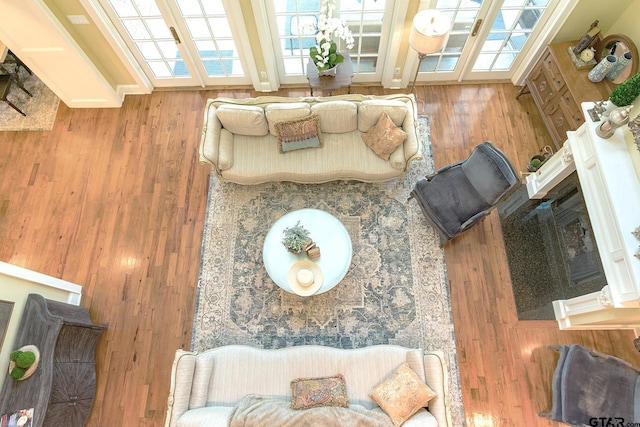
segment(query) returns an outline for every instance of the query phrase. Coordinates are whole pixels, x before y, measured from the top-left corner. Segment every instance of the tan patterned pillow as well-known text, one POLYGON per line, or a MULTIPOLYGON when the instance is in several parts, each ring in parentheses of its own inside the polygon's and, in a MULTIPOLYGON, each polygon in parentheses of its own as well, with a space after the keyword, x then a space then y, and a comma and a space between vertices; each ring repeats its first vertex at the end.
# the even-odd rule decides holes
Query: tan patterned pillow
POLYGON ((281 153, 306 148, 315 148, 323 146, 318 115, 313 114, 308 116, 293 120, 277 122, 274 124, 279 142, 279 149, 281 153))
POLYGON ((395 426, 400 426, 414 414, 422 408, 426 407, 431 399, 438 395, 421 381, 415 372, 411 369, 407 363, 403 363, 380 384, 371 391, 369 395, 384 411, 391 419, 395 426))
POLYGON ((330 377, 299 379, 291 381, 292 396, 291 409, 305 409, 322 406, 336 406, 349 408, 349 400, 346 391, 346 384, 343 375, 340 374, 330 377))
POLYGON ((394 152, 397 147, 402 144, 407 137, 406 132, 396 126, 387 113, 383 113, 380 117, 376 125, 361 136, 366 145, 374 151, 376 155, 385 160, 389 160, 390 155, 394 152))

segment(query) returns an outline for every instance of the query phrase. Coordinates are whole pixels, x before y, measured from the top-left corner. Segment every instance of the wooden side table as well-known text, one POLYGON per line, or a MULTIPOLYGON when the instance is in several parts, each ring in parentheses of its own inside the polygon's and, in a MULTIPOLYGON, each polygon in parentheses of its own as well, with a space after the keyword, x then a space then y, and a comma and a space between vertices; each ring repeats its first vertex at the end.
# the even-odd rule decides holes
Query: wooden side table
POLYGON ((331 96, 334 90, 347 87, 349 95, 353 74, 353 68, 350 56, 351 55, 345 54, 343 62, 337 65, 336 76, 319 76, 318 71, 312 59, 310 57, 307 66, 307 78, 309 82, 310 91, 312 97, 314 94, 314 89, 319 89, 331 96))

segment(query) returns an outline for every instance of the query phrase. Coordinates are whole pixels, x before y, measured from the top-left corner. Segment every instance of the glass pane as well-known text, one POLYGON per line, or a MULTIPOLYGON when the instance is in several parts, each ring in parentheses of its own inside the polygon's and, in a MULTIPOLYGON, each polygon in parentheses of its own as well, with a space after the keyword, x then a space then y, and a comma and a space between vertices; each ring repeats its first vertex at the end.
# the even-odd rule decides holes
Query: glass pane
POLYGON ((458 53, 462 52, 462 50, 469 36, 469 32, 465 34, 450 34, 447 44, 445 48, 445 53, 458 53))
POLYGON ((232 65, 232 69, 230 73, 234 76, 244 76, 244 72, 240 61, 238 60, 235 60, 231 61, 232 65))
POLYGON ((192 37, 193 38, 210 38, 211 36, 206 20, 203 18, 186 18, 185 21, 192 37))
POLYGON ((480 50, 483 52, 487 52, 491 51, 496 52, 500 50, 502 48, 503 44, 503 39, 497 38, 495 38, 491 37, 493 38, 488 38, 483 45, 482 49, 480 50))
POLYGON ((458 62, 460 58, 459 56, 446 56, 442 58, 442 59, 439 66, 438 71, 446 71, 450 72, 454 71, 458 62))
POLYGON ((384 11, 386 6, 385 1, 371 0, 364 0, 363 9, 363 10, 368 11, 384 11))
POLYGON ((211 57, 211 52, 217 56, 215 43, 212 41, 209 40, 205 41, 196 41, 195 44, 198 51, 201 57, 211 57))
POLYGON ((203 0, 204 12, 208 15, 212 15, 217 14, 222 15, 226 14, 221 0, 203 0))
POLYGON ((380 37, 362 37, 360 54, 368 54, 377 53, 379 48, 380 42, 380 37))
POLYGON ((494 30, 501 30, 510 29, 514 28, 516 20, 517 20, 520 14, 520 10, 502 10, 498 15, 495 22, 492 28, 494 30))
POLYGON ((161 59, 162 57, 159 51, 156 46, 154 42, 137 42, 136 44, 141 54, 145 60, 157 59, 161 59))
POLYGON ((133 20, 126 20, 122 21, 125 28, 129 34, 132 40, 150 39, 151 38, 146 28, 141 20, 137 19, 133 20))
POLYGON ((155 17, 162 16, 154 0, 134 0, 135 5, 140 13, 140 16, 145 17, 155 17))
POLYGON ((182 61, 169 61, 168 63, 171 68, 173 69, 173 73, 174 77, 190 77, 190 74, 187 68, 185 63, 182 61))
POLYGON ((527 39, 530 33, 518 32, 519 33, 514 32, 510 37, 505 48, 511 50, 520 51, 527 39))
POLYGON ((538 20, 542 14, 543 10, 537 9, 531 10, 524 10, 521 15, 516 28, 519 29, 533 29, 538 20))
POLYGON ((493 70, 510 70, 511 66, 515 60, 517 55, 514 53, 501 53, 498 57, 496 62, 493 67, 493 70))
MULTIPOLYGON (((297 57, 293 58, 285 58, 283 59, 285 74, 288 75, 299 75, 304 74, 304 72, 301 60, 297 57)), ((305 63, 306 65, 306 60, 305 63)))
POLYGON ((222 56, 230 57, 231 56, 237 56, 237 53, 235 44, 233 40, 218 40, 217 44, 222 56))
MULTIPOLYGON (((495 49, 499 49, 503 42, 508 36, 508 34, 503 32, 501 33, 497 33, 491 32, 488 36, 485 45, 485 47, 487 43, 495 42, 498 41, 498 46, 493 48, 495 51, 495 49)), ((485 50, 484 46, 483 50, 485 50)))
POLYGON ((200 7, 199 0, 177 0, 178 5, 182 15, 185 16, 190 15, 194 15, 198 16, 202 14, 202 11, 200 7))
MULTIPOLYGON (((438 0, 436 7, 438 9, 454 9, 458 7, 459 0, 438 0)), ((477 3, 477 7, 479 8, 480 6, 481 1, 477 3)))
POLYGON ((204 60, 203 64, 207 72, 207 75, 213 77, 219 77, 227 75, 227 66, 230 70, 232 67, 232 61, 208 60, 204 60))
POLYGON ((145 22, 153 38, 158 39, 172 39, 172 35, 167 25, 163 19, 146 19, 145 22))
POLYGON ((489 70, 491 69, 491 66, 496 56, 496 54, 480 54, 473 68, 474 71, 489 70))
POLYGON ((372 73, 376 71, 376 64, 377 60, 374 58, 360 58, 358 70, 361 73, 368 72, 372 73))
POLYGON ((176 59, 181 57, 178 49, 174 41, 167 41, 165 42, 157 42, 158 47, 162 54, 165 59, 176 59))
POLYGON ((172 73, 164 62, 148 62, 148 64, 153 74, 156 78, 165 78, 172 77, 172 73))
POLYGON ((110 0, 110 4, 116 13, 119 17, 134 17, 139 16, 136 10, 129 0, 110 0))
POLYGON ((226 18, 210 18, 209 23, 213 31, 214 37, 232 37, 231 29, 226 18))
POLYGON ((434 72, 436 69, 438 64, 439 58, 440 57, 434 56, 429 56, 425 58, 424 58, 419 67, 420 72, 434 72))

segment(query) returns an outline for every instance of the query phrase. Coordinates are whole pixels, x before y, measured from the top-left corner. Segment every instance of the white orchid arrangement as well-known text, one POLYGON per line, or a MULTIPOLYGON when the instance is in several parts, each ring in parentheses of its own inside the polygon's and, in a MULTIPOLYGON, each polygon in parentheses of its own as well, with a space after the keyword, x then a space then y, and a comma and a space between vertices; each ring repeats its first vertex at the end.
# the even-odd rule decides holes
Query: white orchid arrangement
POLYGON ((354 44, 354 39, 350 30, 345 21, 333 17, 335 7, 335 0, 323 0, 317 25, 316 41, 317 45, 310 48, 310 55, 316 66, 320 70, 326 70, 334 67, 338 64, 344 62, 344 56, 337 51, 337 45, 332 37, 337 37, 345 42, 347 49, 351 49, 354 44))

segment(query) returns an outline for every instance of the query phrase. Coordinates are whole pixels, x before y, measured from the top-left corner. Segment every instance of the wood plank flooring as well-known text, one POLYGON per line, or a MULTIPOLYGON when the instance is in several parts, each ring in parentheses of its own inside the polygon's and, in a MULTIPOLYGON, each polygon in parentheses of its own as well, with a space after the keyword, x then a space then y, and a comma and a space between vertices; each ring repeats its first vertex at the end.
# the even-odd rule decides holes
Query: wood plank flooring
MULTIPOLYGON (((175 349, 189 347, 197 281, 209 172, 207 167, 198 163, 197 150, 206 98, 220 96, 244 98, 259 93, 238 89, 219 91, 162 91, 142 96, 127 96, 121 109, 70 109, 61 103, 53 130, 46 132, 0 132, 0 260, 83 285, 83 302, 94 322, 109 325, 97 347, 97 392, 89 426, 161 426, 164 420, 171 365, 175 349)), ((553 321, 522 322, 517 320, 499 222, 495 212, 478 226, 445 247, 467 424, 474 427, 558 425, 537 417, 539 411, 548 408, 551 376, 556 358, 546 345, 578 342, 620 356, 640 366, 631 331, 560 332, 553 321)), ((432 116, 432 135, 436 167, 465 158, 476 144, 490 139, 505 151, 522 171, 530 155, 551 142, 530 96, 515 100, 517 89, 508 83, 446 86, 417 86, 421 112, 432 116)), ((284 89, 271 95, 294 96, 310 95, 307 88, 284 89)), ((353 93, 383 94, 395 92, 354 85, 353 93)))

